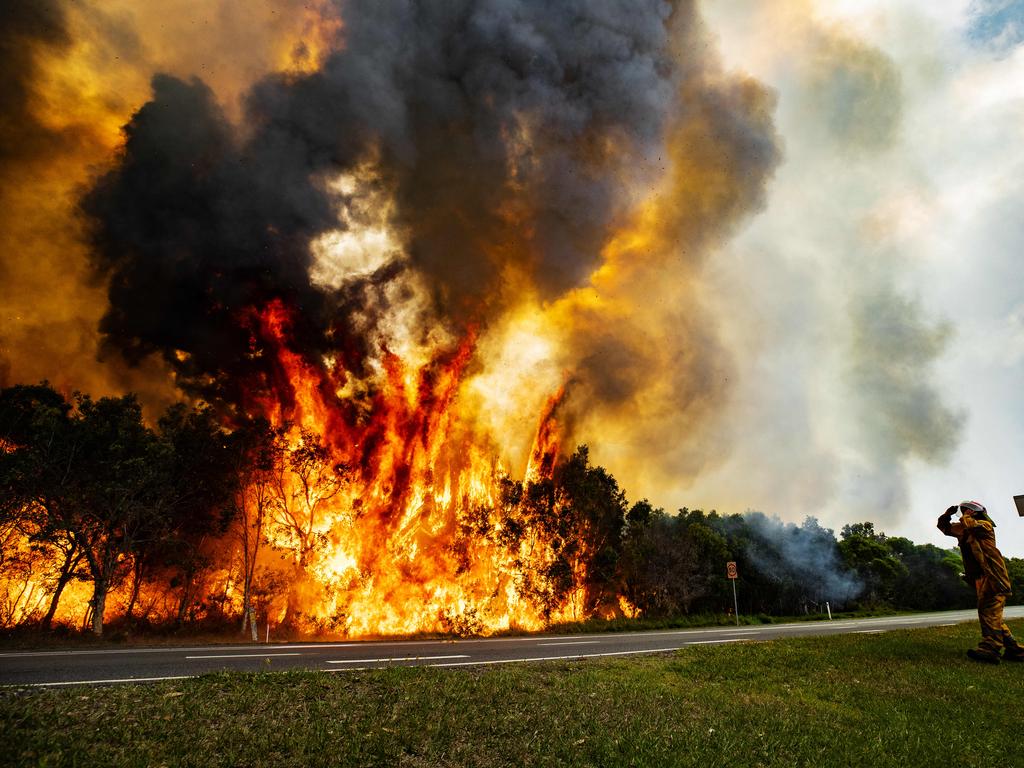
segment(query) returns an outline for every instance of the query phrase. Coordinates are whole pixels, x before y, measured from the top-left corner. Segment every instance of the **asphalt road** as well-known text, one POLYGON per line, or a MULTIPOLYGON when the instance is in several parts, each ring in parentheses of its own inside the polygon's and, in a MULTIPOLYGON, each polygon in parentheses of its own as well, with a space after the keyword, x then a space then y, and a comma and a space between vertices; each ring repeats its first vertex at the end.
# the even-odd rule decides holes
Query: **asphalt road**
MULTIPOLYGON (((301 668, 336 673, 391 665, 453 667, 623 656, 662 653, 693 645, 773 640, 782 637, 856 633, 879 633, 895 629, 946 625, 976 620, 976 612, 968 610, 892 617, 753 626, 620 633, 431 641, 253 644, 12 652, 0 653, 0 686, 62 686, 84 684, 140 682, 187 678, 217 671, 281 670, 301 668)), ((1024 617, 1024 605, 1007 608, 1006 617, 1024 617)))

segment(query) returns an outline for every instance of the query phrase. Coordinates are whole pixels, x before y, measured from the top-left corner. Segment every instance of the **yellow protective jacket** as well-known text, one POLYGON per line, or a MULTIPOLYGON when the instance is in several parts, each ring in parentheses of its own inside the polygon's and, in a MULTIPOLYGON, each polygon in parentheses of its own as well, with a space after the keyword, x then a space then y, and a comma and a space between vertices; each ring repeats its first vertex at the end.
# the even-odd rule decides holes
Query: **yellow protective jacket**
POLYGON ((987 591, 997 595, 1011 595, 1011 581, 1002 555, 996 546, 994 530, 994 526, 989 520, 977 519, 965 513, 959 522, 952 523, 948 515, 944 515, 939 518, 938 528, 945 534, 956 537, 963 557, 966 579, 976 586, 979 579, 984 578, 986 583, 987 591))

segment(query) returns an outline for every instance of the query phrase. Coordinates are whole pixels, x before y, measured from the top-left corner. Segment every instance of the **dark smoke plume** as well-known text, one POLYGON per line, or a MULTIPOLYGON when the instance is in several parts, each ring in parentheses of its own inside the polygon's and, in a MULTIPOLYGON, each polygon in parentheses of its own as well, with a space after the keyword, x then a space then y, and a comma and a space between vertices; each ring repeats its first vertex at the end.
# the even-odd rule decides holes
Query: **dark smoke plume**
POLYGON ((108 310, 100 325, 107 342, 133 362, 159 351, 175 366, 184 384, 202 385, 206 394, 219 394, 230 402, 238 402, 230 387, 244 384, 250 369, 263 363, 248 353, 251 333, 249 311, 281 297, 309 310, 301 317, 315 317, 322 297, 308 285, 309 238, 332 223, 333 215, 326 198, 309 177, 310 167, 273 163, 241 144, 214 102, 211 91, 196 79, 189 83, 161 75, 153 79, 154 98, 136 113, 125 130, 127 138, 121 165, 100 180, 83 202, 83 209, 99 222, 95 233, 97 268, 110 276, 108 310))
POLYGON ((458 333, 500 312, 504 280, 513 274, 550 300, 581 284, 600 262, 603 247, 636 203, 626 191, 655 176, 672 127, 698 125, 674 154, 694 154, 696 171, 666 214, 679 216, 681 226, 667 228, 664 238, 694 237, 698 247, 709 239, 703 230, 731 223, 739 206, 746 213, 778 159, 770 124, 747 117, 751 95, 701 75, 708 66, 693 4, 645 0, 620 1, 464 0, 436 3, 390 0, 355 0, 342 4, 344 43, 314 74, 273 76, 257 83, 247 95, 244 127, 230 126, 204 83, 156 76, 151 100, 131 119, 121 162, 84 198, 83 207, 95 223, 96 266, 110 280, 110 307, 101 326, 108 346, 134 361, 159 352, 177 372, 180 384, 209 396, 237 402, 236 382, 258 374, 264 359, 252 333, 250 311, 278 298, 297 310, 302 350, 354 347, 347 366, 358 368, 360 353, 353 326, 359 298, 397 273, 384 269, 341 294, 310 282, 310 242, 340 225, 330 179, 370 162, 396 204, 392 224, 402 237, 410 268, 426 281, 438 315, 458 333), (693 199, 703 171, 717 165, 706 186, 720 191, 714 200, 693 199), (723 181, 738 186, 739 194, 722 195, 723 181))

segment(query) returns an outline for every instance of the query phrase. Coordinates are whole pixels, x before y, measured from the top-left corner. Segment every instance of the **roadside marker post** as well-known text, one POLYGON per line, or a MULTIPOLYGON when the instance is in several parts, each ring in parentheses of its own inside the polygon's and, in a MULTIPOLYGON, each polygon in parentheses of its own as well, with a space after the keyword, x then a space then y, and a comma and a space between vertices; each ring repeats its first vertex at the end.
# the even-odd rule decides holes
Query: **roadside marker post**
POLYGON ((830 603, 826 600, 826 607, 828 615, 829 620, 831 621, 833 617, 832 616, 830 607, 830 603))
POLYGON ((738 577, 737 565, 735 561, 729 561, 727 564, 727 576, 732 583, 732 587, 734 596, 734 612, 736 624, 739 627, 738 602, 736 587, 736 580, 738 577))

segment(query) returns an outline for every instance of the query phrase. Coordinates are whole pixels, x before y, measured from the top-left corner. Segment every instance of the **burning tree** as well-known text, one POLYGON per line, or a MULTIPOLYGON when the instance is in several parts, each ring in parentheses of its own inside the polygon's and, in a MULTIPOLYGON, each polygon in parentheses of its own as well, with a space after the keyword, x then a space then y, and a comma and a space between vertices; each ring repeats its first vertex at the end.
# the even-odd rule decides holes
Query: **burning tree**
POLYGON ((5 505, 31 524, 30 542, 59 551, 63 560, 51 603, 43 622, 50 623, 65 585, 77 574, 78 563, 83 563, 94 591, 89 605, 93 630, 101 635, 107 594, 119 581, 140 537, 160 510, 166 489, 163 448, 152 432, 143 425, 140 407, 134 397, 93 399, 76 395, 73 407, 51 389, 43 387, 5 389, 2 420, 6 426, 4 464, 5 505))
POLYGON ((8 625, 34 613, 39 592, 50 591, 49 603, 41 622, 43 629, 50 626, 66 587, 72 580, 84 576, 81 567, 85 552, 79 540, 62 522, 71 517, 64 505, 75 475, 67 470, 75 465, 75 450, 69 438, 69 404, 45 384, 37 386, 18 386, 0 392, 0 488, 0 526, 4 569, 9 575, 3 623, 8 625), (52 586, 48 591, 39 588, 48 583, 52 586))
POLYGON ((306 429, 300 429, 297 444, 284 452, 277 464, 272 481, 273 502, 271 506, 273 522, 278 532, 277 547, 292 551, 294 570, 284 622, 292 625, 301 606, 301 593, 308 579, 307 568, 314 550, 327 544, 323 518, 329 503, 342 489, 344 484, 343 467, 332 462, 329 450, 314 433, 306 429))
POLYGON ((233 445, 234 473, 237 480, 232 501, 234 511, 235 531, 241 551, 242 585, 242 634, 250 627, 254 637, 256 632, 254 611, 253 586, 257 564, 262 546, 265 542, 267 521, 274 499, 275 478, 283 461, 284 443, 284 431, 272 428, 266 420, 259 419, 241 426, 235 433, 233 445))

